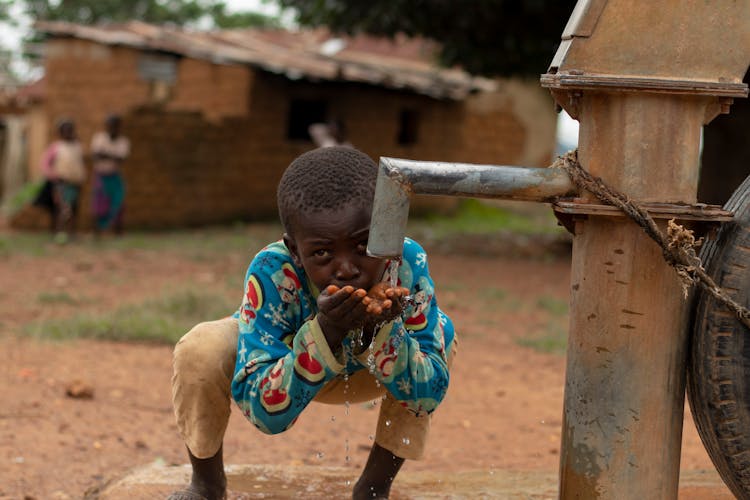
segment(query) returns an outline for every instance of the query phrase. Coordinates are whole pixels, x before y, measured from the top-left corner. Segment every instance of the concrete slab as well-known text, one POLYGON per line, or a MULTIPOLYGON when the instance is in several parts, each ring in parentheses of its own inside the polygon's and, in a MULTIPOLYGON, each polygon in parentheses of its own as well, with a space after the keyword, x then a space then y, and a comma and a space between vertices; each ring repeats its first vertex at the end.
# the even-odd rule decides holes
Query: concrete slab
MULTIPOLYGON (((557 498, 557 474, 537 471, 484 471, 438 472, 402 472, 392 489, 391 500, 422 499, 464 499, 543 500, 557 498)), ((351 488, 359 473, 351 468, 303 466, 230 465, 226 467, 231 500, 248 499, 351 499, 351 488)), ((87 496, 87 500, 157 499, 163 497, 189 482, 190 470, 189 465, 171 466, 154 464, 134 470, 121 479, 112 482, 102 490, 87 496)), ((679 500, 730 500, 734 499, 715 471, 682 471, 679 496, 679 500)))

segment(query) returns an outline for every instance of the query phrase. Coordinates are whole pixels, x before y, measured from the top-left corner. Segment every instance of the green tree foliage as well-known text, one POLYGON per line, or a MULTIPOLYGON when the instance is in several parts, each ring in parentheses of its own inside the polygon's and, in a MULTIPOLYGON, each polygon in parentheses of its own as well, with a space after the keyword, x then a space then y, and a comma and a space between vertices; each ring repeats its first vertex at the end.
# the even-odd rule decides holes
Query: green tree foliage
POLYGON ((560 36, 576 2, 572 0, 482 0, 459 1, 453 0, 278 0, 282 6, 298 10, 298 21, 304 25, 316 26, 325 25, 334 31, 352 34, 360 32, 391 36, 397 33, 413 36, 418 35, 438 41, 441 45, 440 62, 447 66, 459 65, 471 73, 487 75, 538 75, 545 72, 560 42, 560 36))
POLYGON ((269 16, 256 12, 249 11, 228 13, 223 3, 219 3, 210 10, 211 17, 214 23, 218 28, 229 29, 255 27, 278 28, 281 24, 278 18, 269 16))
POLYGON ((59 20, 85 24, 120 22, 132 19, 138 19, 159 24, 166 23, 175 23, 180 24, 197 20, 204 15, 206 8, 205 3, 196 0, 182 1, 168 1, 162 2, 147 0, 122 1, 118 0, 63 0, 56 2, 49 0, 25 0, 28 13, 36 20, 59 20))
MULTIPOLYGON (((65 21, 83 24, 110 23, 124 22, 135 19, 156 24, 165 24, 184 25, 206 20, 218 27, 278 26, 278 19, 253 12, 228 12, 224 1, 217 0, 21 0, 27 13, 33 20, 56 21, 65 21)), ((9 14, 9 9, 14 0, 0 0, 0 20, 12 21, 9 14)))

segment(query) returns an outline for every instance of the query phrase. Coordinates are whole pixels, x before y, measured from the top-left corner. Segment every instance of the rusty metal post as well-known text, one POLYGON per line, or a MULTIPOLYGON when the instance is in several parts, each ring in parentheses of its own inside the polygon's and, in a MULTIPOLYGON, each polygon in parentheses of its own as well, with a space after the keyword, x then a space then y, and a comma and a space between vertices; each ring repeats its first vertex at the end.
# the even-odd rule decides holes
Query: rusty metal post
MULTIPOLYGON (((665 263, 659 248, 632 221, 593 214, 575 223, 572 269, 570 331, 568 345, 560 472, 560 497, 564 499, 677 499, 684 400, 688 307, 675 271, 665 263)), ((550 88, 557 102, 580 122, 579 159, 585 169, 638 202, 692 203, 696 202, 701 127, 729 105, 732 97, 747 96, 747 87, 740 82, 750 59, 750 3, 729 1, 637 2, 630 0, 580 0, 563 34, 563 41, 548 73, 542 76, 542 85, 550 88)), ((594 201, 589 194, 581 202, 594 201)))
MULTIPOLYGON (((677 497, 685 380, 687 308, 676 273, 664 261, 658 246, 633 222, 620 218, 592 216, 575 224, 571 279, 571 314, 568 347, 561 453, 560 486, 561 498, 649 498, 668 499, 677 497)), ((579 156, 582 166, 638 201, 695 201, 701 117, 682 98, 654 98, 629 94, 598 95, 593 92, 581 98, 581 121, 579 156), (633 114, 626 123, 625 114, 633 114)))

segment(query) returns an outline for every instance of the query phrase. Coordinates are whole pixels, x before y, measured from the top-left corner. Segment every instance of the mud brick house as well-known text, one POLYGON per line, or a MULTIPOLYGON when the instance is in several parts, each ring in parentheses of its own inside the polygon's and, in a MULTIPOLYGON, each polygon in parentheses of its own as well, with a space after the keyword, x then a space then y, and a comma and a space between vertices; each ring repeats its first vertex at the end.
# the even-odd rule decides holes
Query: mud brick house
MULTIPOLYGON (((133 22, 116 26, 85 26, 66 23, 42 23, 36 28, 46 34, 44 96, 28 113, 36 117, 29 135, 46 139, 29 141, 28 161, 29 177, 33 179, 44 143, 54 136, 54 123, 63 116, 75 119, 84 146, 109 112, 117 112, 124 117, 124 133, 131 139, 132 153, 123 170, 128 185, 127 220, 128 227, 163 228, 275 217, 275 186, 285 166, 297 155, 314 147, 307 133, 308 124, 336 117, 345 122, 350 142, 376 159, 380 156, 499 164, 548 165, 554 149, 555 115, 550 97, 533 81, 479 79, 456 69, 442 69, 433 64, 434 44, 405 39, 387 40, 367 37, 339 38, 325 31, 242 30, 199 32, 133 22)), ((32 218, 22 213, 11 222, 19 228, 36 224, 32 218)), ((83 193, 82 226, 87 225, 87 192, 83 193)))

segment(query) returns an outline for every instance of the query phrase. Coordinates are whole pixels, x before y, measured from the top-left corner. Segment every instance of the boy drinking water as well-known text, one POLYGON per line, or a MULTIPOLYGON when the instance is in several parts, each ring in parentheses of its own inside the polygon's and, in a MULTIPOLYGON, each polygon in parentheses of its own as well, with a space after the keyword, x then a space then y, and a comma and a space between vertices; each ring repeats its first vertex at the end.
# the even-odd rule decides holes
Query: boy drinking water
POLYGON ((232 318, 199 324, 179 341, 174 352, 173 397, 178 426, 187 446, 194 473, 189 487, 170 496, 170 500, 218 499, 226 497, 226 480, 223 469, 222 443, 230 412, 229 392, 245 416, 263 433, 278 434, 290 428, 311 401, 332 404, 364 402, 383 397, 375 439, 364 469, 353 490, 353 498, 387 498, 393 481, 405 459, 422 458, 431 415, 445 396, 449 380, 449 364, 456 352, 452 321, 438 308, 424 250, 414 241, 405 239, 402 260, 396 265, 367 255, 366 250, 377 169, 370 157, 348 146, 312 150, 295 159, 283 174, 277 193, 280 218, 285 231, 282 240, 268 245, 254 257, 246 274, 243 303, 232 318))

